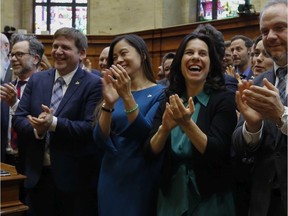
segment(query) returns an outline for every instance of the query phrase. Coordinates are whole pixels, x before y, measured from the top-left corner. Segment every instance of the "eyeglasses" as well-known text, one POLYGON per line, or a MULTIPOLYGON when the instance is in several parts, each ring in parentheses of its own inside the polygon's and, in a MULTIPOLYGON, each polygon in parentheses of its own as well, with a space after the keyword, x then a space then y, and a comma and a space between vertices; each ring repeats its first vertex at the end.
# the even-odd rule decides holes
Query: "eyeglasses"
POLYGON ((31 53, 17 52, 15 53, 10 53, 7 55, 10 61, 14 56, 18 59, 16 60, 18 60, 22 58, 23 56, 23 55, 27 54, 32 55, 31 53))

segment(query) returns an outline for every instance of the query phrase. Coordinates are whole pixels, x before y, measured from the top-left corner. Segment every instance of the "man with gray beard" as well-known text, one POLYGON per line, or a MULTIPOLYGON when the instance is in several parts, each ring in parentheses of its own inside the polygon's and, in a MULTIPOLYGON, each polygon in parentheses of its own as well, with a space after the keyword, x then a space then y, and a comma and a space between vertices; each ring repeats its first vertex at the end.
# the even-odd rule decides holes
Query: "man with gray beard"
POLYGON ((1 33, 0 34, 0 39, 1 61, 0 79, 1 84, 3 83, 10 82, 12 79, 12 72, 10 62, 8 56, 10 49, 10 43, 6 35, 1 33))
POLYGON ((31 36, 20 34, 13 34, 11 41, 12 46, 11 51, 8 55, 13 70, 13 74, 16 79, 11 82, 2 84, 0 87, 1 111, 1 162, 7 163, 12 165, 17 166, 18 157, 17 134, 11 128, 11 122, 12 116, 16 110, 21 97, 25 88, 27 82, 32 74, 36 72, 38 66, 41 61, 42 56, 44 52, 44 45, 33 36, 31 36))

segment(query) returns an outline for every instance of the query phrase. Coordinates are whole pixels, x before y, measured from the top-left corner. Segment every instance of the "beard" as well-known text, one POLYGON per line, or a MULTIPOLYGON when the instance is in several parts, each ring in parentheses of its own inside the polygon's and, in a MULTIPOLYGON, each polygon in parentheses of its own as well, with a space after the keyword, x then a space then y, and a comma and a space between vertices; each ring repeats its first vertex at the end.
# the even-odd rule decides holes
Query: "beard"
POLYGON ((3 46, 1 49, 1 64, 9 62, 9 60, 7 56, 9 53, 3 46))

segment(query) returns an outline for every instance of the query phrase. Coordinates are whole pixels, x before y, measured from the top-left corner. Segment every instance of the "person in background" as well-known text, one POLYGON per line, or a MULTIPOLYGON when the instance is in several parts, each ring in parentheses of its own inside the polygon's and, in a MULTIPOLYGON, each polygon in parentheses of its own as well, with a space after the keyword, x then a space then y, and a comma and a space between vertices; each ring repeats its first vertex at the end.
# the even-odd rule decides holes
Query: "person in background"
POLYGON ((157 78, 157 82, 158 82, 166 77, 165 76, 163 69, 161 64, 160 66, 158 66, 157 78))
POLYGON ((253 42, 251 39, 243 35, 236 35, 232 37, 231 42, 231 46, 230 46, 232 54, 234 67, 230 68, 232 70, 227 73, 235 77, 235 73, 239 75, 241 80, 245 79, 246 80, 253 79, 254 75, 252 69, 251 70, 250 52, 253 42))
POLYGON ((213 41, 215 45, 217 54, 217 56, 222 64, 222 71, 224 75, 225 83, 226 88, 234 93, 235 93, 238 87, 238 83, 237 79, 225 73, 225 69, 223 66, 223 60, 227 51, 227 41, 225 45, 224 36, 224 35, 213 26, 211 24, 207 23, 208 24, 200 24, 195 30, 195 32, 200 32, 204 34, 206 34, 207 33, 213 41))
POLYGON ((226 72, 226 68, 230 66, 233 66, 233 61, 232 54, 230 46, 231 46, 231 41, 224 41, 225 51, 225 52, 222 62, 224 72, 225 70, 226 72))
POLYGON ((12 26, 5 25, 2 34, 3 32, 4 36, 5 34, 9 41, 10 41, 11 38, 14 33, 16 33, 16 28, 12 26))
POLYGON ((1 69, 0 80, 1 84, 4 83, 11 82, 12 80, 12 71, 10 61, 8 57, 8 55, 10 51, 10 43, 6 35, 2 33, 1 34, 0 41, 1 59, 1 69))
POLYGON ((98 63, 101 74, 103 70, 107 69, 108 63, 108 56, 110 48, 111 47, 105 47, 101 52, 99 57, 99 61, 98 63))
POLYGON ((175 56, 175 53, 173 52, 169 52, 167 53, 163 56, 161 64, 162 70, 164 74, 165 77, 157 82, 159 83, 157 84, 161 84, 168 87, 169 83, 170 67, 173 60, 175 56))
POLYGON ((153 122, 153 128, 146 144, 146 151, 156 157, 164 156, 162 171, 162 178, 158 202, 158 216, 182 216, 186 215, 197 216, 201 215, 228 216, 235 216, 234 202, 232 194, 232 178, 230 158, 231 137, 237 122, 237 118, 235 110, 235 101, 233 92, 225 90, 225 82, 222 70, 222 65, 212 38, 209 31, 203 35, 201 27, 185 37, 178 48, 170 70, 170 84, 166 93, 166 99, 160 104, 153 122))
POLYGON ((249 215, 258 216, 283 216, 287 215, 287 130, 288 118, 287 95, 287 40, 288 36, 287 27, 287 0, 269 0, 260 13, 260 30, 264 47, 269 56, 273 59, 274 63, 272 70, 260 74, 252 81, 244 81, 239 86, 239 90, 236 95, 236 99, 238 108, 241 113, 240 120, 233 134, 232 140, 235 151, 238 155, 253 158, 254 162, 251 168, 251 189, 249 207, 249 215))
POLYGON ((157 190, 160 176, 159 164, 159 160, 152 160, 144 154, 144 143, 146 138, 152 127, 152 121, 160 101, 163 97, 164 87, 163 85, 156 84, 153 73, 147 46, 142 38, 134 34, 129 34, 116 37, 111 43, 108 58, 108 69, 104 70, 103 75, 103 96, 104 100, 99 111, 99 119, 94 130, 94 139, 96 143, 104 149, 104 154, 99 177, 98 193, 99 209, 99 216, 154 216, 156 212, 157 190))
POLYGON ((252 69, 255 77, 259 75, 259 74, 272 69, 273 67, 273 60, 268 54, 265 49, 263 44, 262 35, 261 35, 256 38, 254 43, 253 46, 253 56, 251 61, 252 63, 252 69))
POLYGON ((20 99, 22 96, 27 82, 32 75, 37 72, 37 68, 41 61, 44 51, 44 45, 38 40, 34 37, 16 33, 11 36, 11 53, 8 54, 9 61, 11 61, 11 65, 14 74, 17 78, 11 82, 0 85, 1 110, 1 162, 12 165, 18 167, 18 158, 19 154, 18 150, 17 135, 11 126, 12 115, 14 114, 18 106, 20 99))
POLYGON ((37 71, 42 71, 47 70, 51 68, 52 68, 52 66, 49 60, 45 54, 43 54, 42 59, 37 69, 37 71))
POLYGON ((30 77, 12 121, 12 125, 18 136, 18 145, 21 150, 19 157, 21 166, 19 172, 27 177, 24 181, 24 187, 28 190, 25 204, 29 206, 28 214, 34 216, 52 216, 56 215, 67 216, 76 216, 83 215, 88 216, 97 215, 97 198, 96 194, 99 164, 98 150, 93 141, 92 133, 93 129, 92 123, 94 119, 93 113, 97 104, 102 98, 101 90, 102 86, 101 78, 85 71, 80 66, 82 61, 86 56, 86 52, 88 45, 86 36, 74 28, 62 27, 54 33, 51 54, 54 61, 54 68, 34 74, 30 77))
POLYGON ((99 76, 101 76, 101 72, 98 70, 92 68, 92 63, 89 58, 85 58, 84 60, 83 58, 82 65, 82 69, 88 71, 86 72, 91 72, 93 74, 99 76))

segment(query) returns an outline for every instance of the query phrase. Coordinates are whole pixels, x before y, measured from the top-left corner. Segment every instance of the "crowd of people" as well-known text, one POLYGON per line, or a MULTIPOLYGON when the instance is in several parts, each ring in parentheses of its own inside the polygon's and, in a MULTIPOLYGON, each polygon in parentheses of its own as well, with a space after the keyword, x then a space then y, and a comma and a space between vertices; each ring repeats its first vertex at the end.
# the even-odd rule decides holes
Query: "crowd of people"
POLYGON ((53 66, 45 55, 45 46, 34 36, 15 33, 9 39, 1 33, 1 83, 0 88, 1 110, 1 162, 16 166, 18 172, 27 177, 20 189, 20 200, 29 207, 26 216, 112 216, 116 215, 137 216, 287 216, 287 130, 288 118, 287 95, 287 0, 270 0, 263 8, 259 16, 259 27, 261 35, 254 39, 241 35, 236 35, 226 42, 222 33, 210 24, 199 24, 197 28, 185 36, 175 51, 164 54, 159 69, 163 79, 157 80, 152 69, 151 58, 145 41, 136 34, 126 34, 118 36, 100 52, 98 70, 94 69, 86 56, 88 45, 87 37, 74 28, 64 27, 57 30, 53 36, 51 54, 53 66))

